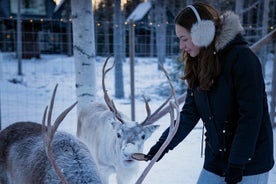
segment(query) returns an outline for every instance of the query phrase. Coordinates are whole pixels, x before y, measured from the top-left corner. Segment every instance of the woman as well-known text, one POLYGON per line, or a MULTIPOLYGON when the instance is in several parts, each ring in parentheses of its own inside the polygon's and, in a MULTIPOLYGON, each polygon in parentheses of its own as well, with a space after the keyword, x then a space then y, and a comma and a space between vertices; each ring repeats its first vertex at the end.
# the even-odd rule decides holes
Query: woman
MULTIPOLYGON (((236 183, 265 184, 268 182, 268 172, 274 166, 273 151, 273 136, 271 123, 269 116, 264 81, 260 63, 257 57, 250 49, 242 36, 243 29, 240 23, 238 16, 232 12, 226 12, 220 16, 218 12, 208 4, 202 3, 196 3, 185 8, 176 16, 175 23, 175 32, 180 41, 180 48, 183 52, 183 59, 186 62, 183 79, 187 81, 188 87, 186 98, 181 113, 180 124, 177 132, 170 144, 165 150, 159 160, 170 150, 177 146, 191 131, 201 118, 206 129, 205 136, 205 158, 203 168, 198 180, 198 184, 215 184, 223 183, 232 184, 236 183)), ((169 128, 162 135, 159 140, 150 150, 146 157, 151 160, 167 137, 169 128)))

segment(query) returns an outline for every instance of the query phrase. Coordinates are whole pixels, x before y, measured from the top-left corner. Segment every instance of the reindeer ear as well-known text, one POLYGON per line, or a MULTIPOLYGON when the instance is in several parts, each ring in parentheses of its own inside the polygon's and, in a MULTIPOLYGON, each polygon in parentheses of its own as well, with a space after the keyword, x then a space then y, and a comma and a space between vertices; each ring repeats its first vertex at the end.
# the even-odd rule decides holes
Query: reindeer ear
POLYGON ((146 135, 145 139, 149 138, 155 130, 156 130, 161 126, 159 125, 148 125, 144 126, 145 135, 146 135))

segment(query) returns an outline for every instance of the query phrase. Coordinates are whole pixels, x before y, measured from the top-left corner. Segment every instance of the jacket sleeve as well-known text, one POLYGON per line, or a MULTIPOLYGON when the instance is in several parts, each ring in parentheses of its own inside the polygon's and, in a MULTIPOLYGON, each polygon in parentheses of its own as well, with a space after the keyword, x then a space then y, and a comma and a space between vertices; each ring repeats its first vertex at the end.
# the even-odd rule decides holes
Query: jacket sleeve
POLYGON ((237 129, 235 134, 230 152, 229 159, 229 163, 242 165, 248 163, 253 155, 256 145, 257 139, 262 121, 263 111, 263 99, 265 96, 265 90, 264 83, 261 66, 259 61, 256 55, 247 47, 237 48, 238 52, 232 72, 237 106, 238 110, 239 118, 237 122, 237 129))
MULTIPOLYGON (((188 88, 184 104, 180 113, 180 121, 178 129, 174 137, 170 143, 168 147, 168 149, 172 150, 175 147, 188 135, 195 126, 199 120, 199 116, 197 110, 194 99, 194 95, 192 90, 188 88)), ((169 128, 167 128, 160 138, 159 141, 163 142, 165 141, 167 137, 169 132, 169 128)))

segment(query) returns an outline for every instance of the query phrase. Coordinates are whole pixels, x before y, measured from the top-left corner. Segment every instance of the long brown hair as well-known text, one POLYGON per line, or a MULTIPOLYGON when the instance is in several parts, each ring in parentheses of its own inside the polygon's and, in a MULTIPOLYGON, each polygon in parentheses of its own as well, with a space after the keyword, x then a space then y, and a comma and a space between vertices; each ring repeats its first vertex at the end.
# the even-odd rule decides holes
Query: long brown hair
MULTIPOLYGON (((186 61, 184 72, 184 76, 180 79, 187 80, 189 88, 193 88, 197 87, 201 90, 210 90, 215 83, 216 79, 220 73, 221 69, 221 66, 216 53, 214 42, 216 35, 211 44, 207 47, 201 47, 198 56, 194 57, 190 57, 184 50, 182 56, 182 61, 186 61)), ((219 28, 220 22, 219 15, 218 11, 208 4, 204 3, 198 3, 193 4, 202 19, 207 20, 211 20, 214 22, 216 29, 216 33, 219 28)), ((175 23, 181 26, 190 31, 193 25, 197 20, 195 15, 191 8, 186 7, 181 11, 178 14, 175 19, 175 23)))

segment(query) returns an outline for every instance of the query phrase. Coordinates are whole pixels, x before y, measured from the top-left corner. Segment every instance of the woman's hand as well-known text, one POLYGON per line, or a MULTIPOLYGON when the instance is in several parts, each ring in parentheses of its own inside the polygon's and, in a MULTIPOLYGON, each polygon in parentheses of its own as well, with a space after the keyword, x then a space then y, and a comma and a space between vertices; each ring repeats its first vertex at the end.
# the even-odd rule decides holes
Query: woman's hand
MULTIPOLYGON (((158 151, 162 145, 163 143, 162 144, 159 140, 155 145, 151 147, 150 151, 144 156, 149 160, 151 160, 155 155, 158 151)), ((162 159, 162 158, 169 150, 166 148, 157 160, 157 162, 162 159)))
POLYGON ((229 164, 228 168, 227 168, 225 180, 227 184, 235 184, 241 181, 242 181, 244 166, 242 165, 233 164, 229 164))

